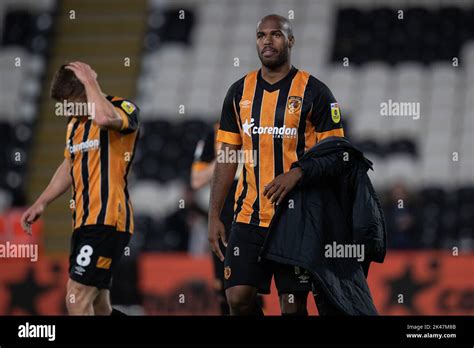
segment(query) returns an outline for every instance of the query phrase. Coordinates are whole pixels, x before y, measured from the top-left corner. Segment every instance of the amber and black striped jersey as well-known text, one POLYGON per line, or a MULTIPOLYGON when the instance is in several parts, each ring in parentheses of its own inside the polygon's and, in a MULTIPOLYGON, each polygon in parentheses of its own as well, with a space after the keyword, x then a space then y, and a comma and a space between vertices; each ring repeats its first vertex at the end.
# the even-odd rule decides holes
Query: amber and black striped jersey
POLYGON ((73 229, 88 225, 107 225, 114 226, 117 230, 133 233, 134 227, 132 206, 127 188, 127 178, 133 159, 136 142, 138 138, 139 118, 139 108, 130 101, 117 97, 107 96, 108 100, 113 104, 122 118, 122 127, 120 131, 100 129, 92 120, 86 117, 72 117, 68 123, 64 156, 71 162, 73 229))
POLYGON ((268 227, 274 214, 274 208, 269 199, 263 196, 264 186, 270 182, 277 176, 289 170, 292 163, 298 160, 305 151, 323 139, 332 136, 344 136, 338 103, 326 85, 308 73, 292 67, 287 76, 273 85, 263 80, 260 70, 251 72, 231 86, 225 98, 217 137, 218 141, 236 145, 242 145, 242 149, 247 152, 256 151, 257 159, 252 163, 246 162, 239 181, 235 197, 235 221, 259 226, 268 227))

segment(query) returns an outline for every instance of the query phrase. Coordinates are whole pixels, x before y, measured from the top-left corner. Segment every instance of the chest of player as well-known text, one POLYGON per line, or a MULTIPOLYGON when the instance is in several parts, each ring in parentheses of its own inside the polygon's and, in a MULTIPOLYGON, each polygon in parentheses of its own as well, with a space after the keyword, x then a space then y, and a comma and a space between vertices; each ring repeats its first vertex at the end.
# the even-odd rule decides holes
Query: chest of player
POLYGON ((297 139, 298 135, 305 132, 306 121, 311 110, 311 103, 304 100, 303 96, 299 95, 290 95, 285 97, 281 95, 279 90, 272 92, 264 90, 256 95, 252 101, 245 100, 241 100, 239 104, 240 108, 239 116, 242 134, 244 143, 246 141, 246 137, 251 138, 261 137, 279 139, 297 139))
POLYGON ((93 154, 99 152, 103 144, 100 143, 104 141, 100 128, 96 126, 91 120, 87 121, 82 121, 77 123, 70 123, 68 126, 68 133, 66 145, 66 151, 68 151, 72 159, 80 159, 86 154, 93 154))

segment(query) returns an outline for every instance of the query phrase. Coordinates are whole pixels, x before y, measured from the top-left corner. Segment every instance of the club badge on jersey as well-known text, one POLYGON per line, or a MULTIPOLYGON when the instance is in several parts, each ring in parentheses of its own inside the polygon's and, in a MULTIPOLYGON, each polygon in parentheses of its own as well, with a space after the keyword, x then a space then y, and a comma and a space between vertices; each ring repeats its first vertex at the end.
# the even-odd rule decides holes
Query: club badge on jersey
POLYGON ((340 111, 338 103, 331 103, 331 116, 334 123, 339 123, 341 118, 340 111))
POLYGON ((133 113, 133 112, 136 108, 133 104, 127 101, 123 101, 121 104, 121 106, 129 115, 133 113))
POLYGON ((301 108, 302 104, 302 98, 298 96, 289 96, 288 99, 288 109, 289 113, 293 114, 298 112, 301 108))

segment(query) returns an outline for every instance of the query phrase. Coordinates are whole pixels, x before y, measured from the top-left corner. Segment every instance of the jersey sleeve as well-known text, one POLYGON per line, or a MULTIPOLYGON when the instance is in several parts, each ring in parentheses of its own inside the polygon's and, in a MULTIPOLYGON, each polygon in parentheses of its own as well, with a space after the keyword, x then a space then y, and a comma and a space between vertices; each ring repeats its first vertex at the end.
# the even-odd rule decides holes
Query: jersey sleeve
POLYGON ((197 144, 194 155, 194 160, 192 166, 192 170, 198 171, 206 168, 216 157, 215 152, 215 132, 213 128, 211 128, 203 139, 200 139, 197 144))
POLYGON ((235 101, 235 83, 229 89, 225 98, 223 105, 220 122, 220 126, 217 135, 217 141, 234 145, 242 145, 242 139, 239 128, 236 114, 234 105, 235 101))
POLYGON ((121 133, 126 134, 132 133, 138 130, 139 124, 139 110, 138 106, 129 100, 123 99, 117 99, 113 98, 111 102, 119 113, 119 114, 122 119, 122 126, 120 130, 121 133))
POLYGON ((67 137, 66 139, 66 144, 64 150, 64 157, 65 159, 69 159, 71 158, 69 150, 68 141, 67 137))
POLYGON ((65 143, 64 154, 64 158, 68 159, 72 158, 71 157, 69 149, 70 143, 69 145, 69 140, 71 133, 72 121, 71 123, 72 118, 71 117, 68 121, 67 126, 66 136, 65 143))
POLYGON ((317 143, 328 137, 333 136, 343 137, 344 135, 339 104, 337 102, 329 88, 326 85, 322 84, 316 93, 312 108, 311 121, 315 128, 317 139, 317 143))

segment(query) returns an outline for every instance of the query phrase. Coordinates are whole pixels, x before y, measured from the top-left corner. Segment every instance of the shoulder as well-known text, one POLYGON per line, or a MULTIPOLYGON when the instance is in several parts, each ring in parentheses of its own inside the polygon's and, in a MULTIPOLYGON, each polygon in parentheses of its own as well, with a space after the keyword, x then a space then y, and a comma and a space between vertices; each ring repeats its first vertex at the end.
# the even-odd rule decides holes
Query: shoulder
POLYGON ((228 94, 232 94, 232 96, 234 96, 238 94, 241 94, 242 92, 246 77, 248 76, 248 74, 236 81, 229 87, 228 94))
POLYGON ((334 97, 330 89, 324 82, 312 75, 309 75, 308 84, 307 88, 309 89, 309 93, 310 97, 313 102, 317 103, 321 101, 330 100, 334 99, 334 97))
POLYGON ((132 100, 116 96, 106 96, 106 99, 110 101, 114 106, 125 111, 126 113, 130 115, 134 113, 138 114, 140 110, 137 104, 134 102, 132 100))
POLYGON ((108 96, 106 97, 112 104, 117 105, 115 104, 121 105, 126 103, 127 104, 131 104, 136 107, 138 107, 136 103, 130 99, 122 97, 116 96, 108 96))
POLYGON ((330 92, 330 90, 329 88, 324 82, 312 75, 309 76, 308 84, 309 88, 314 91, 319 93, 324 92, 330 92))

